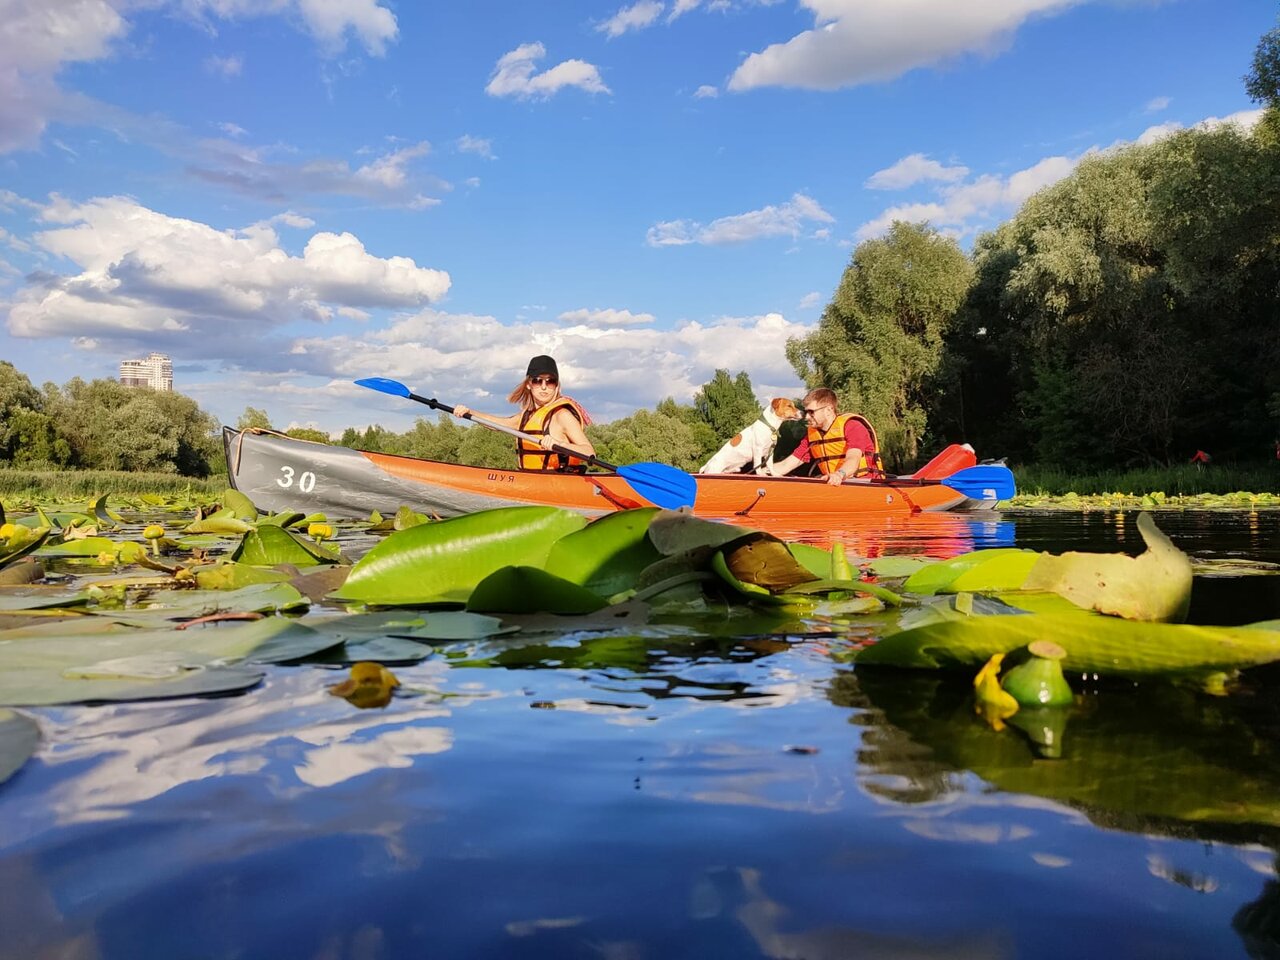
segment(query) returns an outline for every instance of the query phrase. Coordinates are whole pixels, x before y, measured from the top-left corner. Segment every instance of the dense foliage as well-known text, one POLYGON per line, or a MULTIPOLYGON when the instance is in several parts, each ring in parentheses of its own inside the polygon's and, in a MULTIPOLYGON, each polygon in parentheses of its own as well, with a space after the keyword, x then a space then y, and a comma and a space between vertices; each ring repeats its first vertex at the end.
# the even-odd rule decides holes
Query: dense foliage
POLYGON ((0 361, 0 464, 26 468, 67 467, 95 470, 142 471, 205 477, 221 462, 221 447, 216 435, 218 423, 183 394, 126 387, 112 380, 84 381, 76 377, 60 388, 50 382, 38 391, 26 376, 9 363, 0 361))

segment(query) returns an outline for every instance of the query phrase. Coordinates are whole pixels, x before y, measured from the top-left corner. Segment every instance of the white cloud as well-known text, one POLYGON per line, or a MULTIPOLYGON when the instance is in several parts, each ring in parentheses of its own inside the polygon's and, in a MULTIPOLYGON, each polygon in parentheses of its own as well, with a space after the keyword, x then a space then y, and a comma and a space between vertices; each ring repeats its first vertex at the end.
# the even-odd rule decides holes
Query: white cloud
POLYGON ((566 322, 604 327, 622 327, 655 323, 655 317, 648 313, 633 314, 630 310, 602 309, 588 310, 584 308, 561 313, 557 318, 566 322))
MULTIPOLYGON (((934 188, 935 199, 893 206, 859 227, 854 238, 862 241, 885 233, 894 221, 913 222, 927 221, 947 234, 958 237, 968 235, 992 217, 1009 215, 1035 193, 1069 175, 1084 156, 1099 152, 1120 149, 1133 144, 1146 145, 1185 129, 1177 121, 1170 121, 1145 129, 1134 141, 1118 141, 1106 147, 1093 146, 1075 156, 1050 156, 1008 176, 984 174, 966 182, 940 185, 934 188)), ((1230 124, 1250 131, 1265 112, 1259 108, 1234 113, 1226 117, 1209 117, 1193 125, 1198 129, 1213 129, 1230 124)))
POLYGON ((1016 29, 1031 16, 1056 13, 1084 0, 973 0, 963 3, 952 0, 800 0, 814 15, 815 27, 748 56, 732 75, 728 88, 737 92, 770 85, 826 90, 891 79, 915 68, 931 65, 965 53, 993 54, 1005 46, 1016 29))
POLYGON ((719 96, 719 91, 717 87, 710 85, 702 85, 697 88, 693 95, 696 98, 714 98, 719 96))
POLYGON ((666 22, 671 22, 682 15, 695 9, 700 5, 701 0, 675 0, 666 22))
POLYGON ((11 304, 7 326, 11 335, 25 337, 92 337, 99 340, 148 338, 149 342, 171 344, 176 333, 191 337, 202 355, 227 356, 248 355, 268 349, 258 338, 294 321, 325 320, 341 308, 414 307, 439 299, 449 290, 450 276, 403 257, 376 258, 350 233, 316 232, 298 257, 281 249, 276 232, 265 222, 232 231, 155 212, 126 197, 96 198, 80 205, 55 196, 41 212, 41 219, 52 226, 33 237, 39 249, 73 262, 80 271, 71 275, 44 274, 30 279, 11 304))
MULTIPOLYGON (((350 380, 374 370, 410 385, 420 393, 475 405, 486 412, 505 413, 500 401, 520 379, 531 354, 546 352, 556 357, 566 393, 581 401, 599 422, 653 407, 667 395, 685 403, 720 368, 748 371, 758 390, 775 395, 803 393, 785 357, 785 340, 809 334, 813 326, 791 322, 776 313, 745 317, 723 317, 707 323, 683 321, 670 330, 653 327, 605 327, 586 322, 567 327, 547 319, 501 324, 495 317, 445 313, 429 308, 357 340, 348 336, 312 337, 297 342, 301 352, 294 356, 312 375, 332 378, 330 390, 346 390, 350 380)), ((363 400, 353 387, 350 396, 363 400)), ((344 406, 345 423, 352 419, 344 406)))
POLYGON ((889 167, 876 172, 866 181, 865 186, 871 189, 884 190, 903 189, 923 181, 955 182, 967 176, 969 172, 968 168, 963 166, 946 166, 919 153, 915 153, 901 159, 889 167))
POLYGON ((456 140, 456 147, 460 152, 476 154, 486 159, 497 159, 492 151, 492 144, 491 140, 465 134, 456 140))
POLYGON ((205 59, 204 65, 207 72, 227 78, 238 76, 242 73, 243 65, 242 57, 234 55, 226 57, 221 57, 214 55, 205 59))
POLYGON ((1144 108, 1145 112, 1152 113, 1160 112, 1168 108, 1172 102, 1170 97, 1164 96, 1158 96, 1148 101, 1144 108))
POLYGON ((613 16, 596 27, 597 31, 606 33, 609 38, 615 38, 630 30, 640 30, 651 26, 660 15, 663 9, 663 4, 657 0, 639 0, 631 6, 622 8, 613 16))
POLYGON ((655 247, 693 244, 718 245, 744 242, 766 237, 779 236, 799 237, 805 221, 832 223, 835 219, 810 197, 797 192, 788 202, 775 206, 771 205, 755 211, 720 218, 705 225, 696 221, 682 220, 659 222, 648 230, 646 239, 648 244, 655 247))
POLYGON ((246 129, 234 123, 228 122, 221 122, 215 125, 227 136, 236 139, 247 136, 248 132, 246 129))
MULTIPOLYGON (((381 54, 398 32, 394 15, 377 0, 97 0, 7 0, 0 9, 0 153, 35 147, 51 119, 105 126, 122 112, 63 89, 56 79, 64 65, 98 60, 111 55, 113 46, 127 35, 131 25, 125 15, 135 9, 170 9, 204 22, 278 14, 301 23, 331 54, 341 51, 351 33, 373 54, 381 54)), ((221 70, 239 72, 239 58, 211 58, 208 65, 221 70)))
POLYGON ((500 57, 485 92, 496 97, 508 96, 520 99, 547 99, 565 87, 576 87, 590 93, 611 93, 602 80, 596 66, 581 60, 573 59, 564 61, 540 73, 535 73, 536 63, 546 55, 545 47, 539 41, 522 45, 500 57))
POLYGON ((822 302, 822 294, 817 291, 812 291, 801 298, 798 305, 800 309, 808 309, 814 307, 822 302))

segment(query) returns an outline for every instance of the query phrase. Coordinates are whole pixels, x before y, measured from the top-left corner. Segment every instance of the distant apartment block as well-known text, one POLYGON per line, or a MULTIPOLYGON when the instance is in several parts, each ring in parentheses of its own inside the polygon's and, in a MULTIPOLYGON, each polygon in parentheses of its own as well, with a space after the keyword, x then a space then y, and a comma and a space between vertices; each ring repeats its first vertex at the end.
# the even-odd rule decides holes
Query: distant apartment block
POLYGON ((144 359, 129 359, 121 362, 119 379, 121 384, 130 387, 145 387, 160 391, 173 391, 173 374, 171 357, 153 352, 144 359))

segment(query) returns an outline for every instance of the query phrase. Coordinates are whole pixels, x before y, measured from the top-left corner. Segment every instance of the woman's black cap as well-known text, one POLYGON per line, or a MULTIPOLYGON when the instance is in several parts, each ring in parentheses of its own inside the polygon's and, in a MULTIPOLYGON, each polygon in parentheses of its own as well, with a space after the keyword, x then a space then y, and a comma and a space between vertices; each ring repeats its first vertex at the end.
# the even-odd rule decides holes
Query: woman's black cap
POLYGON ((559 377, 556 361, 548 355, 537 355, 530 360, 526 374, 526 378, 533 378, 542 375, 551 375, 558 383, 559 377))

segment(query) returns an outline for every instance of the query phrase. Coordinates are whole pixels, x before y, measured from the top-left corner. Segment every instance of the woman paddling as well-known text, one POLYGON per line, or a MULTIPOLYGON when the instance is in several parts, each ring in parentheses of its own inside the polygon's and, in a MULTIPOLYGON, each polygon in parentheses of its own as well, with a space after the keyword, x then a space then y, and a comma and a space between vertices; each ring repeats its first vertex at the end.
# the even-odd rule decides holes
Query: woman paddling
POLYGON ((585 456, 594 456, 595 449, 582 428, 591 421, 585 410, 575 401, 560 393, 558 369, 555 359, 546 355, 539 355, 530 360, 524 380, 513 390, 508 399, 520 407, 520 412, 507 417, 499 417, 474 411, 463 405, 455 405, 453 412, 456 417, 479 419, 515 428, 538 438, 537 443, 521 438, 516 440, 518 464, 521 470, 552 471, 585 470, 586 464, 581 460, 552 451, 552 445, 570 449, 585 456))

